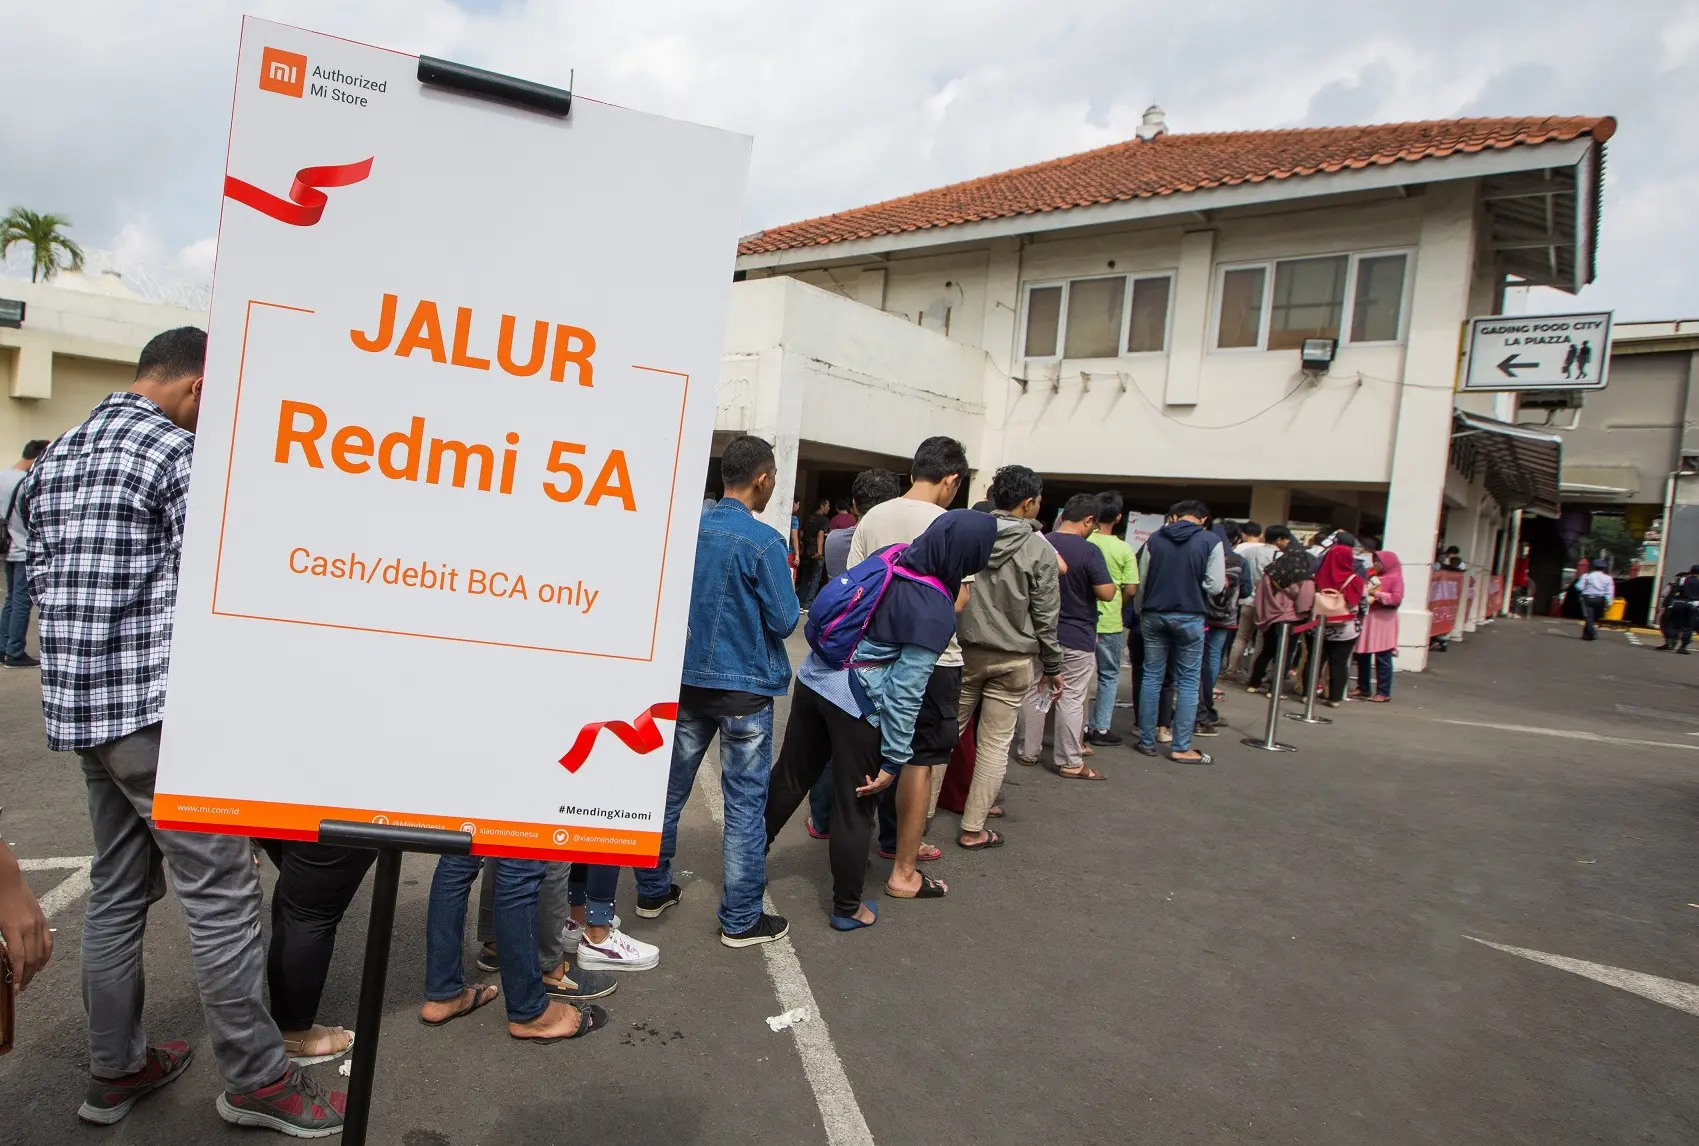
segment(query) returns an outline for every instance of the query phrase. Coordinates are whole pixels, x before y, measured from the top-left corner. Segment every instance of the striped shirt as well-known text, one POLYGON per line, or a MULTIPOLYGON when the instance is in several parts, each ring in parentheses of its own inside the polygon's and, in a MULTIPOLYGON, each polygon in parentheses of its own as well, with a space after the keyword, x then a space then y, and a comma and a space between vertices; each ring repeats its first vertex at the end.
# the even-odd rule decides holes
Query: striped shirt
POLYGON ((27 475, 19 498, 30 536, 27 564, 30 592, 39 609, 43 706, 49 747, 62 752, 108 743, 159 721, 162 717, 194 434, 173 424, 153 401, 135 393, 118 392, 104 399, 82 423, 52 443, 27 475))

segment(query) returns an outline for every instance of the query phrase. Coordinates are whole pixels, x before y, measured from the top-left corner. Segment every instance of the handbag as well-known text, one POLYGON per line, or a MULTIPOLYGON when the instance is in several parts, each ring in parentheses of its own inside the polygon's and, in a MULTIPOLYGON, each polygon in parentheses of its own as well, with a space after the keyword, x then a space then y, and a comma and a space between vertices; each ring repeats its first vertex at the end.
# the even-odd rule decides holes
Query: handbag
MULTIPOLYGON (((1340 618, 1352 614, 1354 610, 1348 605, 1341 589, 1321 589, 1316 592, 1312 612, 1313 617, 1325 619, 1340 618)), ((1357 575, 1353 573, 1344 584, 1349 585, 1357 575)))

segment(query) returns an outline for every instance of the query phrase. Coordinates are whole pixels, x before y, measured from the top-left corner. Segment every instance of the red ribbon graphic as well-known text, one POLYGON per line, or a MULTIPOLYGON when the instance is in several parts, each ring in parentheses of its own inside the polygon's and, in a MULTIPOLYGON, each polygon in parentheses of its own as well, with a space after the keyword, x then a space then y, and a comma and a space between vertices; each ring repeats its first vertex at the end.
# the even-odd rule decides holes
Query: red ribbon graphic
POLYGON ((662 746, 664 742, 661 732, 654 723, 656 718, 676 721, 678 705, 675 701, 653 704, 637 716, 632 725, 616 720, 586 724, 581 729, 572 747, 558 762, 570 772, 576 772, 587 759, 600 730, 606 729, 632 750, 640 754, 647 754, 662 746))
POLYGON ((347 186, 365 180, 370 173, 373 157, 365 160, 348 164, 304 168, 299 170, 290 189, 289 199, 283 199, 240 179, 226 175, 224 195, 289 225, 307 227, 319 222, 329 198, 319 188, 347 186))

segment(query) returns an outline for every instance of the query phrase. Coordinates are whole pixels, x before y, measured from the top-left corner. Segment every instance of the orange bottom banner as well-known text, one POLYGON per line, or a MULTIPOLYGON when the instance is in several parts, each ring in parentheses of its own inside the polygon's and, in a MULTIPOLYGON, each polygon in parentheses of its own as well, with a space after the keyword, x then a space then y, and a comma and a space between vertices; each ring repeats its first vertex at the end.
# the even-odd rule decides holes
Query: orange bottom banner
POLYGON ((662 833, 601 826, 547 824, 425 815, 389 811, 156 793, 153 807, 156 826, 164 829, 224 833, 272 838, 316 840, 320 823, 326 820, 467 832, 473 836, 472 854, 646 867, 656 864, 662 833))

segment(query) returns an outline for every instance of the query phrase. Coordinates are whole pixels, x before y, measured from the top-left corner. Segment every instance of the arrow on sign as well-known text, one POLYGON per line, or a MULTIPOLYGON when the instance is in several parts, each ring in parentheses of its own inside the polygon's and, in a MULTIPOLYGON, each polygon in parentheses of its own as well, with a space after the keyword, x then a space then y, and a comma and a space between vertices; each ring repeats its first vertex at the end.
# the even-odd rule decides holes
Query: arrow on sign
POLYGON ((1518 360, 1515 351, 1498 364, 1498 369, 1508 377, 1515 378, 1514 370, 1536 368, 1540 365, 1538 361, 1524 361, 1518 360))

